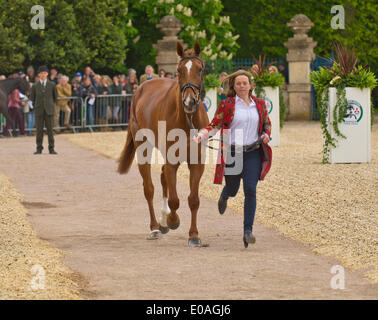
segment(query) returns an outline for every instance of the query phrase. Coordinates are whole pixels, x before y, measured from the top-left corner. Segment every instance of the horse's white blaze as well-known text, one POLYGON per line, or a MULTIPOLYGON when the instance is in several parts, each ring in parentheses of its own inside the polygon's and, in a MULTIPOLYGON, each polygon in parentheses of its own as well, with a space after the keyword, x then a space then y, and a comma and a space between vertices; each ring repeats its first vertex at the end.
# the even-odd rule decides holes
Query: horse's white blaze
POLYGON ((190 59, 185 65, 188 71, 188 74, 190 74, 190 70, 192 66, 192 62, 190 59))
POLYGON ((160 226, 167 227, 167 216, 170 212, 170 210, 168 204, 168 198, 164 197, 163 200, 163 206, 161 210, 160 226))
POLYGON ((190 103, 191 98, 189 92, 184 102, 187 107, 190 103))

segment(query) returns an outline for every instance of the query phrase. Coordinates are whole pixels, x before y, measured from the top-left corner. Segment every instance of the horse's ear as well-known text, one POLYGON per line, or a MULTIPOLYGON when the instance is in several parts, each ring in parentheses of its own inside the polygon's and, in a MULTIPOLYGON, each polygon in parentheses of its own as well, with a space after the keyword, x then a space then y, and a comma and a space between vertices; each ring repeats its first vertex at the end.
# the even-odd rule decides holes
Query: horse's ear
POLYGON ((182 58, 184 53, 184 49, 181 43, 181 42, 178 41, 176 46, 177 54, 182 58))
POLYGON ((200 56, 199 55, 201 51, 200 44, 198 40, 196 40, 194 47, 194 49, 196 56, 200 56))

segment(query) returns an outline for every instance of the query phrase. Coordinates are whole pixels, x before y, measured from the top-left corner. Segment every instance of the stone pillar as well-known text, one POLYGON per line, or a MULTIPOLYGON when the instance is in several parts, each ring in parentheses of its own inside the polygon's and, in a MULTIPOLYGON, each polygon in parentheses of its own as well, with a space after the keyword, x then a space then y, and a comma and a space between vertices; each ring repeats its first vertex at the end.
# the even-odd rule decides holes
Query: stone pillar
POLYGON ((293 37, 283 44, 288 48, 287 58, 289 71, 289 83, 287 87, 289 101, 288 114, 288 120, 310 120, 311 93, 310 74, 311 71, 310 66, 311 62, 314 58, 313 48, 318 44, 313 39, 307 36, 307 33, 311 28, 314 25, 308 17, 302 14, 298 14, 293 17, 287 25, 291 28, 294 33, 293 37))
POLYGON ((163 69, 167 72, 176 72, 178 63, 180 58, 178 56, 176 52, 176 45, 177 41, 181 42, 185 48, 187 47, 182 41, 177 38, 177 35, 180 31, 183 26, 178 19, 174 16, 164 16, 160 22, 160 23, 155 26, 160 29, 164 36, 162 40, 158 40, 157 44, 153 46, 158 52, 156 59, 156 63, 158 66, 158 70, 163 69))

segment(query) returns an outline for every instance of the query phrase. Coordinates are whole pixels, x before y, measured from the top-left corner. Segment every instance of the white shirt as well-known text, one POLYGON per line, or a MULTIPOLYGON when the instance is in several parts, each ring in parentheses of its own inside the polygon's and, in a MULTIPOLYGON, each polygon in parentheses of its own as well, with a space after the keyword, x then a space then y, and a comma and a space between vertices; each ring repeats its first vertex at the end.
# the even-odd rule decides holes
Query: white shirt
POLYGON ((236 95, 235 98, 235 111, 233 120, 230 126, 230 144, 241 145, 249 145, 253 143, 258 140, 259 116, 257 108, 255 103, 252 99, 251 102, 248 106, 241 98, 236 95))
POLYGON ((42 85, 42 86, 46 86, 46 84, 47 80, 43 81, 44 80, 40 80, 40 81, 42 85))

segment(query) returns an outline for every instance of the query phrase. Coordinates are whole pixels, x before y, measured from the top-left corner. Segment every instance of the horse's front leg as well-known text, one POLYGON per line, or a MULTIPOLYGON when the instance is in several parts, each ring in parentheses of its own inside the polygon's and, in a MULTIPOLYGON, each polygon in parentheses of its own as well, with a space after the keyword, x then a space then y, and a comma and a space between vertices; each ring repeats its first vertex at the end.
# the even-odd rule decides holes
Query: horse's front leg
POLYGON ((197 215, 200 203, 199 196, 199 186, 200 180, 204 171, 204 164, 188 164, 190 172, 190 194, 188 198, 188 202, 191 213, 191 225, 189 231, 189 240, 188 242, 189 246, 201 246, 201 241, 199 237, 197 226, 197 215))
POLYGON ((177 193, 176 187, 177 181, 177 172, 179 164, 174 165, 167 163, 164 167, 164 172, 165 178, 168 188, 168 204, 170 212, 167 216, 167 224, 169 229, 174 230, 178 228, 180 224, 180 220, 177 211, 179 207, 179 199, 177 193))

